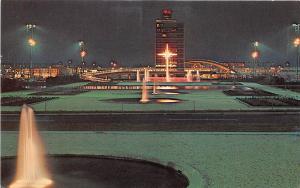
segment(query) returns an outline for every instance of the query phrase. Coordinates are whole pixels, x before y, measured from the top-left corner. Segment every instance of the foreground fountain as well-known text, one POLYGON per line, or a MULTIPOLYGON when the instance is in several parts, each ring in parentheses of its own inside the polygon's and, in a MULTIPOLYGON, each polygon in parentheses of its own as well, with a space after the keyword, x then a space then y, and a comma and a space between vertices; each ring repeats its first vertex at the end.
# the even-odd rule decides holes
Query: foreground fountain
POLYGON ((149 101, 147 88, 146 83, 146 81, 144 77, 142 88, 142 96, 140 102, 143 103, 148 103, 149 101))
POLYGON ((13 182, 9 186, 9 188, 44 188, 48 187, 53 184, 48 171, 46 167, 44 147, 41 140, 39 135, 36 129, 35 119, 33 110, 29 106, 24 105, 21 112, 20 125, 19 137, 17 157, 17 165, 16 174, 13 182))
MULTIPOLYGON (((1 187, 16 188, 97 188, 105 187, 124 188, 140 187, 139 188, 161 187, 172 188, 186 188, 189 184, 188 179, 179 171, 171 167, 152 162, 139 159, 134 159, 123 157, 118 157, 98 155, 88 155, 68 154, 52 155, 47 157, 47 162, 48 166, 51 170, 51 179, 46 164, 46 160, 44 157, 45 151, 40 137, 37 132, 34 114, 32 109, 24 105, 21 112, 18 151, 18 157, 13 156, 1 157, 1 187)), ((72 140, 63 144, 67 145, 72 144, 72 140)), ((78 138, 72 138, 76 140, 78 138)))

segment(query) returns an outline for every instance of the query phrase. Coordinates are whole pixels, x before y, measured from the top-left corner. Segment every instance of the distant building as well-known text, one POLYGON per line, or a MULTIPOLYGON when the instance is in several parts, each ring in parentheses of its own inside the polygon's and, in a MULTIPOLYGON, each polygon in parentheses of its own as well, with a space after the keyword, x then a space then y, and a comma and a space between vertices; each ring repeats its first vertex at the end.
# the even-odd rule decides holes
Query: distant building
POLYGON ((173 57, 171 62, 170 67, 176 68, 178 70, 182 70, 183 72, 184 66, 184 24, 182 23, 177 22, 177 20, 173 19, 172 18, 172 10, 167 9, 163 9, 165 10, 162 10, 162 17, 158 19, 156 19, 156 31, 155 54, 155 64, 156 68, 165 67, 165 61, 163 57, 156 54, 161 53, 165 50, 166 44, 168 44, 172 52, 177 53, 177 56, 173 57))
POLYGON ((227 67, 232 69, 239 68, 245 68, 246 67, 246 63, 244 62, 219 62, 219 64, 221 64, 227 67))
POLYGON ((19 78, 27 79, 31 77, 38 78, 47 79, 45 78, 52 77, 57 77, 60 73, 58 68, 46 67, 48 68, 33 68, 31 69, 27 68, 15 69, 14 72, 14 78, 21 79, 19 78))

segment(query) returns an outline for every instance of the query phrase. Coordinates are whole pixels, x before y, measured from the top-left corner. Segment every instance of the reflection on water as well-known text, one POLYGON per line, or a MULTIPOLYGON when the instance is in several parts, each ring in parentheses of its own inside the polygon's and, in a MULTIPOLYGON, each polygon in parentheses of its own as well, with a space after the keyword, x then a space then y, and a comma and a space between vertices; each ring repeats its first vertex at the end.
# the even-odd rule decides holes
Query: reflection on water
POLYGON ((170 95, 177 95, 181 93, 176 92, 164 92, 161 94, 170 95))
POLYGON ((157 89, 164 90, 174 90, 179 88, 176 86, 157 86, 157 89))
POLYGON ((157 102, 160 103, 178 103, 181 101, 177 99, 157 99, 157 102))

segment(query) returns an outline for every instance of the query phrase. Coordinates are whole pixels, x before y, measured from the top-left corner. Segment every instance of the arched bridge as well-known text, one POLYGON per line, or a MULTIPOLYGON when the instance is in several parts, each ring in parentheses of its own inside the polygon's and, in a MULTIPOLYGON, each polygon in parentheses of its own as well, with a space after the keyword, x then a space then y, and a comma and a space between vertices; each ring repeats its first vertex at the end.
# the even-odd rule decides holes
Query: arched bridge
MULTIPOLYGON (((144 75, 145 68, 149 74, 150 75, 161 74, 165 74, 165 69, 163 68, 145 67, 141 67, 139 68, 127 68, 109 69, 105 69, 100 71, 92 72, 86 72, 82 74, 82 78, 87 79, 85 80, 102 81, 108 81, 112 78, 122 78, 126 77, 129 79, 137 75, 137 73, 140 75, 144 75)), ((234 70, 213 60, 192 60, 185 62, 185 66, 184 70, 185 72, 194 71, 204 72, 218 74, 233 74, 237 72, 234 70)), ((170 69, 170 73, 171 71, 175 75, 177 71, 174 69, 170 69)))
POLYGON ((210 60, 191 60, 186 62, 185 63, 185 70, 204 70, 206 69, 211 71, 212 67, 215 67, 221 71, 219 72, 226 73, 236 73, 236 71, 228 67, 223 65, 216 61, 210 60))

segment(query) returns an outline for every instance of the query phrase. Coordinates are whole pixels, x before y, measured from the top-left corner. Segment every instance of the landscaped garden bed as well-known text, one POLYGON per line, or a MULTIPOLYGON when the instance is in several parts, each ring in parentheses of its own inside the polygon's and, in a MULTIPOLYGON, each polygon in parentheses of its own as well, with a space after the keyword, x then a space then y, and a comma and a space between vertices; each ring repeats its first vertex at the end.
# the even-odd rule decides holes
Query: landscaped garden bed
POLYGON ((284 97, 253 97, 249 98, 239 98, 237 99, 252 106, 300 106, 300 100, 294 99, 296 98, 284 97))
POLYGON ((295 92, 299 92, 300 94, 300 84, 296 85, 296 84, 292 85, 278 85, 277 87, 284 89, 287 89, 295 92))
POLYGON ((1 100, 1 106, 20 106, 24 104, 29 104, 41 102, 50 100, 58 98, 59 97, 2 97, 1 100))
POLYGON ((46 90, 30 94, 33 95, 74 95, 86 92, 89 90, 82 89, 78 87, 74 88, 64 88, 59 87, 55 88, 47 89, 46 90))
POLYGON ((254 88, 246 87, 235 87, 235 88, 227 90, 222 91, 227 95, 232 96, 276 96, 276 94, 266 91, 254 88))

